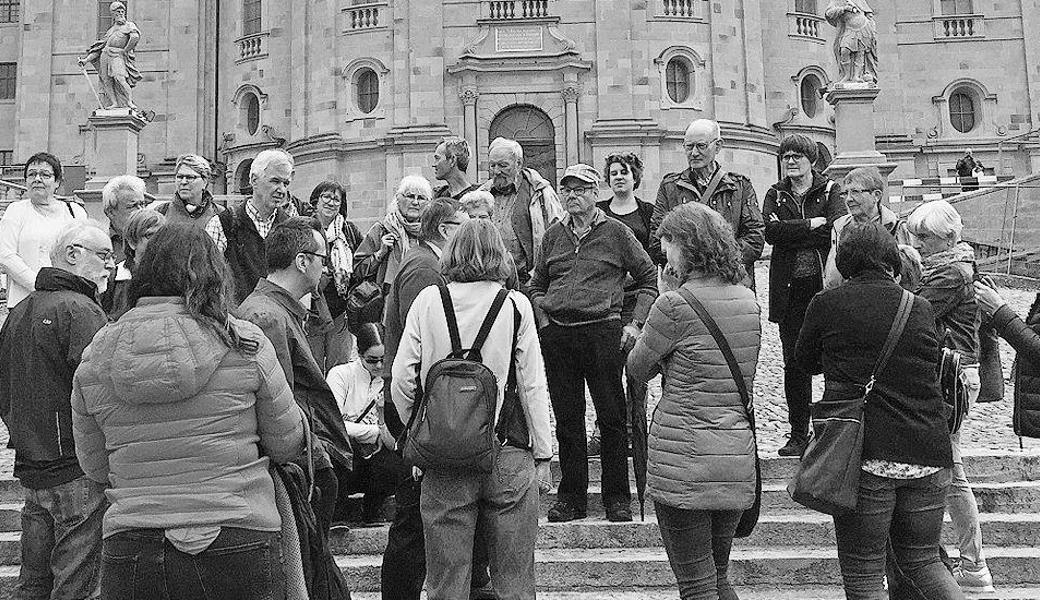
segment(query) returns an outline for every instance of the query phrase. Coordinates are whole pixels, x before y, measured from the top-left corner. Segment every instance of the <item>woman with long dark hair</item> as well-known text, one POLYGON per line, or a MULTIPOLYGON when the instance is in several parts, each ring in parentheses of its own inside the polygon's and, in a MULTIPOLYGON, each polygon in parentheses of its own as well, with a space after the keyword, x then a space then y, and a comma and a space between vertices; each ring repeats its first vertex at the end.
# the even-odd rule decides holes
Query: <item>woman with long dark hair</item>
POLYGON ((155 235, 139 262, 130 285, 130 311, 98 333, 86 351, 75 377, 72 404, 77 457, 86 476, 108 486, 109 507, 103 526, 102 598, 248 599, 278 597, 282 589, 280 519, 268 462, 288 462, 303 453, 305 423, 273 350, 260 328, 229 315, 231 280, 223 257, 203 229, 172 223, 155 235))

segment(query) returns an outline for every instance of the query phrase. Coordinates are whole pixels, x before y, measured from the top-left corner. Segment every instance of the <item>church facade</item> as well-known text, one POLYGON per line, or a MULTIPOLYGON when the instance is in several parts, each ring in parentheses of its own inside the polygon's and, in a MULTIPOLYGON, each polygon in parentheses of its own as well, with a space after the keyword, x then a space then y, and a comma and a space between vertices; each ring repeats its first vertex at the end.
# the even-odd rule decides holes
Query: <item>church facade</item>
MULTIPOLYGON (((139 172, 160 196, 172 188, 172 158, 185 151, 199 152, 225 167, 216 190, 234 193, 247 188, 250 161, 262 148, 283 147, 297 158, 294 194, 305 198, 317 182, 331 177, 347 185, 351 213, 363 224, 381 214, 397 180, 410 172, 431 176, 430 154, 443 136, 461 135, 476 149, 470 178, 483 179, 488 142, 499 135, 520 140, 528 163, 554 182, 568 163, 586 162, 598 167, 611 151, 635 151, 647 165, 641 195, 651 201, 662 174, 685 167, 681 136, 690 120, 705 117, 721 122, 725 146, 719 158, 726 168, 749 175, 761 195, 778 178, 777 143, 783 133, 806 132, 830 155, 834 147, 833 110, 819 94, 836 72, 832 27, 822 18, 828 0, 304 0, 129 0, 128 15, 143 32, 137 59, 144 78, 135 91, 135 103, 157 114, 141 134, 139 172)), ((968 146, 992 174, 1040 173, 1040 140, 1024 135, 1040 126, 1040 0, 868 0, 878 21, 881 94, 875 106, 878 149, 899 165, 893 178, 948 176, 968 146)), ((97 102, 75 61, 103 28, 108 3, 79 0, 0 0, 0 158, 15 163, 44 147, 86 170, 94 157, 87 117, 97 102)))

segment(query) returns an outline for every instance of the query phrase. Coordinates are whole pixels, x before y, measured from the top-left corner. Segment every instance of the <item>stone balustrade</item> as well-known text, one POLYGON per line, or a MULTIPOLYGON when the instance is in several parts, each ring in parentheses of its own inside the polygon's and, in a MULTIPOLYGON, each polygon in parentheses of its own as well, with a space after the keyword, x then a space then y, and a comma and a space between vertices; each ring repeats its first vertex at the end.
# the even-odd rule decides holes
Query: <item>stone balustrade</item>
POLYGON ((960 39, 976 39, 984 37, 983 32, 984 17, 980 15, 948 15, 934 18, 934 36, 936 40, 953 41, 960 39))
POLYGON ((549 0, 492 0, 488 2, 489 18, 495 20, 510 20, 544 18, 549 16, 549 0))
POLYGON ((666 17, 689 18, 697 18, 697 4, 698 0, 661 0, 661 13, 666 17))
POLYGON ((825 40, 821 34, 824 19, 817 15, 805 13, 789 13, 790 29, 789 34, 795 37, 808 38, 812 40, 821 42, 825 40))
POLYGON ((386 27, 385 21, 387 17, 386 12, 388 5, 384 2, 352 6, 349 10, 349 23, 348 32, 369 30, 379 28, 386 27))
POLYGON ((266 39, 269 36, 268 32, 263 32, 243 37, 237 40, 240 55, 236 62, 242 62, 267 56, 266 39))

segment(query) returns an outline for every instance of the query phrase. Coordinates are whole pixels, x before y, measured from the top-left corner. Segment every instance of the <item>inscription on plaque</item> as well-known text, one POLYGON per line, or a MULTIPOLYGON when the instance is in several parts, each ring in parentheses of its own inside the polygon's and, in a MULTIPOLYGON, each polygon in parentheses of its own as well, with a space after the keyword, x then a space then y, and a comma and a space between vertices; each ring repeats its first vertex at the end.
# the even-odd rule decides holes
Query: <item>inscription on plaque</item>
POLYGON ((496 51, 501 52, 514 52, 539 51, 543 49, 543 36, 541 27, 510 27, 508 28, 496 28, 496 51))

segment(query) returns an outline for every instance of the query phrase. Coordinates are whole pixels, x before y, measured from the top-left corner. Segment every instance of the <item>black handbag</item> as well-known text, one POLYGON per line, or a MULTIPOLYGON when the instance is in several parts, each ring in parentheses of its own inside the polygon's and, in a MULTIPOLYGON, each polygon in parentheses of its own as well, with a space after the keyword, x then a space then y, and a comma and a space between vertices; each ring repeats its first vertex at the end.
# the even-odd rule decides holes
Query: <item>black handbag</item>
POLYGON ((382 287, 371 280, 366 279, 360 281, 350 288, 346 300, 345 311, 351 323, 381 322, 384 305, 384 297, 382 287))
POLYGON ((836 394, 843 397, 822 400, 813 406, 813 435, 802 457, 798 468, 787 489, 793 501, 814 510, 831 515, 840 515, 854 511, 857 505, 862 461, 864 411, 877 379, 884 368, 905 328, 912 308, 914 295, 904 290, 900 304, 884 345, 866 385, 848 384, 849 394, 836 394))
POLYGON ((728 365, 739 392, 753 436, 756 472, 756 485, 755 498, 751 507, 744 510, 734 535, 735 538, 744 538, 750 536, 754 529, 760 516, 762 488, 761 466, 758 454, 756 427, 752 399, 743 377, 738 363, 722 331, 703 305, 692 292, 680 286, 677 290, 683 298, 696 312, 718 345, 728 365))

